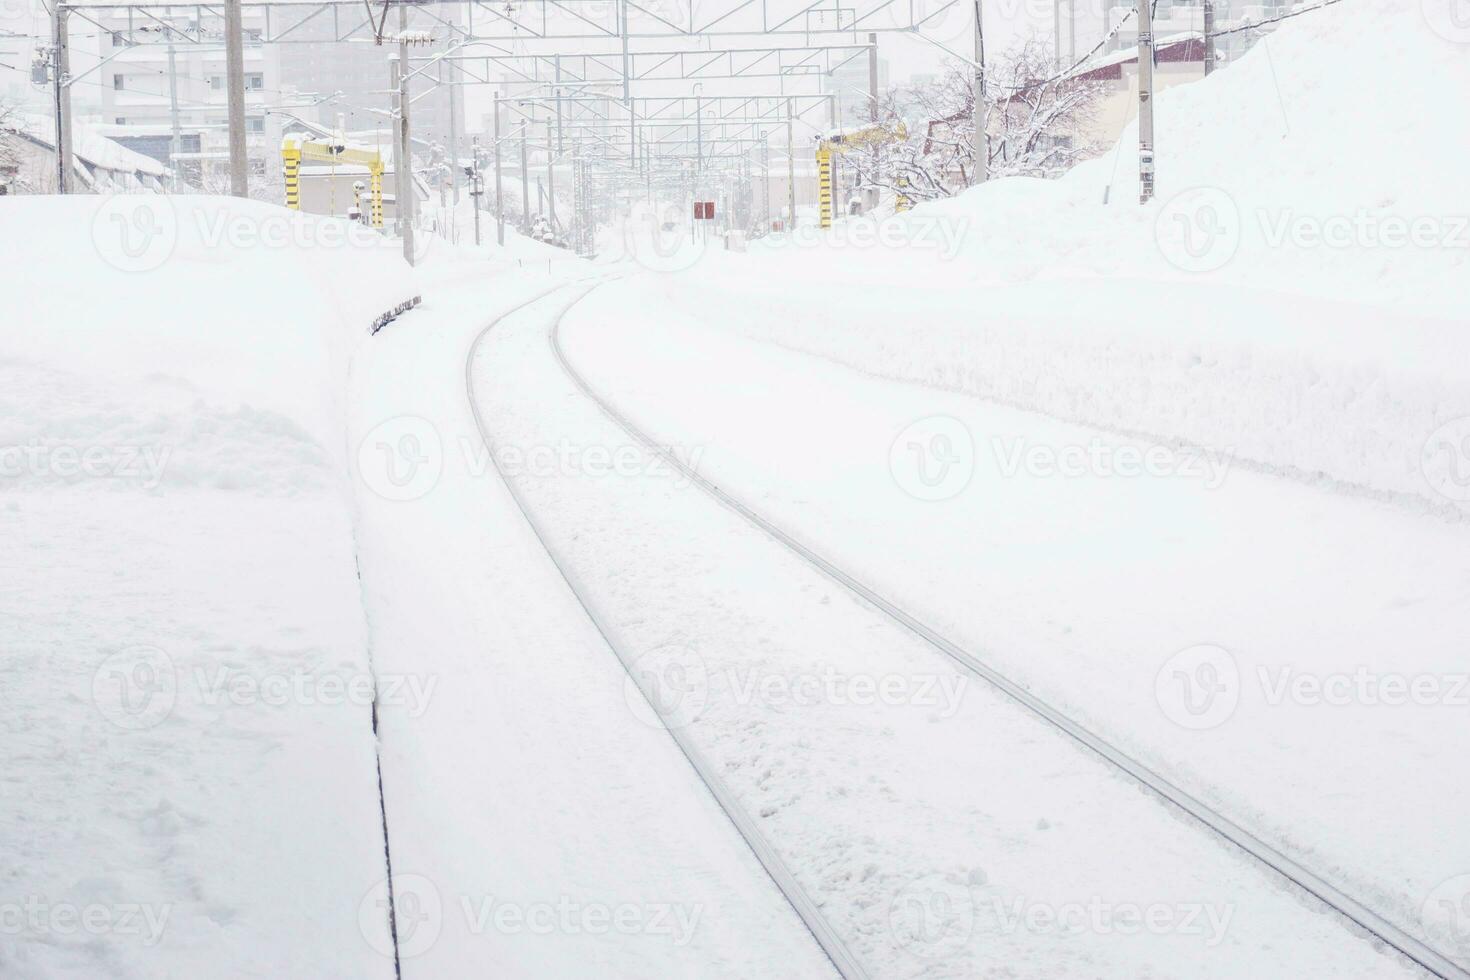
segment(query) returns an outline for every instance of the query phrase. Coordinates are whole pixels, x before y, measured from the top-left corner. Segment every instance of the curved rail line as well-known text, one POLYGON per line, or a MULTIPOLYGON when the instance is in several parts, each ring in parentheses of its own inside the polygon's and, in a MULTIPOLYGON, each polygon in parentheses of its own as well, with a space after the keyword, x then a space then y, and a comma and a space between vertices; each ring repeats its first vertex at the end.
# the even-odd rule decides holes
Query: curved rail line
MULTIPOLYGON (((1228 841, 1329 906, 1350 921, 1444 980, 1470 980, 1470 972, 1376 913, 1174 783, 1051 706, 930 627, 693 469, 674 453, 654 440, 594 388, 568 360, 560 340, 560 326, 569 306, 554 320, 549 339, 553 354, 572 383, 632 438, 660 457, 713 498, 961 666, 1180 809, 1228 841)), ((583 293, 579 300, 596 288, 596 284, 583 293)))
MULTIPOLYGON (((476 396, 474 365, 482 343, 499 323, 573 284, 563 283, 501 313, 477 335, 470 347, 465 364, 466 389, 476 426, 499 476, 529 526, 581 608, 652 709, 665 722, 664 727, 798 917, 844 980, 868 980, 868 973, 795 878, 788 866, 761 832, 754 818, 740 805, 734 793, 685 732, 668 722, 658 706, 660 701, 636 673, 631 656, 613 639, 613 632, 588 599, 578 576, 551 542, 520 491, 500 467, 495 443, 491 437, 476 396)), ((601 283, 596 283, 581 292, 557 311, 554 323, 558 324, 567 311, 601 283)))

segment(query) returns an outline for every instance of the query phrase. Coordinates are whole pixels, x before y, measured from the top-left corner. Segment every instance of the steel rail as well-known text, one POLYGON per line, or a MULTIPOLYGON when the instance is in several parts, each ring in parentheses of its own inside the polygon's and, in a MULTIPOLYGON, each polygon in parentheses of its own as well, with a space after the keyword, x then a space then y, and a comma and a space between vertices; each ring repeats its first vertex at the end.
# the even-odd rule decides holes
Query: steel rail
MULTIPOLYGON (((717 770, 678 726, 669 724, 659 706, 658 696, 638 677, 632 658, 613 638, 614 632, 592 605, 576 573, 551 542, 541 523, 533 514, 522 493, 502 468, 476 393, 474 366, 483 343, 499 323, 551 297, 571 284, 563 283, 501 313, 477 335, 470 347, 465 364, 466 391, 477 428, 494 467, 528 525, 590 622, 621 664, 629 679, 636 685, 694 771, 843 980, 869 980, 867 972, 804 889, 717 770)), ((593 283, 556 311, 554 331, 564 315, 601 283, 593 283)))
MULTIPOLYGON (((548 339, 554 355, 571 382, 630 437, 674 467, 678 472, 730 510, 964 668, 1206 826, 1221 837, 1337 911, 1340 915, 1443 980, 1470 980, 1469 971, 1352 898, 1270 844, 1003 675, 801 541, 686 464, 671 449, 661 445, 596 390, 570 362, 561 343, 560 327, 568 307, 554 322, 548 339)), ((601 282, 577 299, 582 299, 601 282)))

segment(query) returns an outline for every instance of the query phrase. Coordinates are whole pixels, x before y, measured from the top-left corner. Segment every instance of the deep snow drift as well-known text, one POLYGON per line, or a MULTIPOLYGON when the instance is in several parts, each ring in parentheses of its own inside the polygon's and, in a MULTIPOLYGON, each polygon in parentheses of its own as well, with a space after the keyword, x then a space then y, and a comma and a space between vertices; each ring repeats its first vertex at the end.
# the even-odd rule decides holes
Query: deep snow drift
POLYGON ((829 233, 767 238, 742 255, 697 245, 659 250, 635 240, 635 257, 650 269, 693 268, 692 277, 671 280, 669 301, 706 320, 890 378, 916 381, 1086 424, 1224 452, 1240 463, 1451 511, 1470 502, 1470 385, 1464 382, 1470 358, 1470 185, 1462 178, 1470 132, 1455 124, 1470 77, 1465 48, 1434 29, 1434 5, 1410 0, 1364 0, 1289 20, 1244 58, 1203 82, 1171 89, 1157 98, 1158 194, 1148 207, 1136 204, 1136 132, 1125 132, 1118 149, 1054 182, 1005 179, 882 222, 843 220, 829 233))
MULTIPOLYGON (((387 917, 371 900, 384 871, 372 721, 373 681, 354 556, 343 408, 350 352, 378 315, 416 293, 402 259, 342 222, 293 216, 282 208, 217 198, 8 198, 0 208, 0 268, 6 269, 0 343, 0 521, 8 558, 0 568, 0 606, 6 626, 0 669, 0 765, 7 788, 0 795, 0 973, 16 976, 198 976, 225 968, 236 975, 390 976, 387 917)), ((403 677, 397 697, 422 700, 431 694, 420 677, 403 677)))

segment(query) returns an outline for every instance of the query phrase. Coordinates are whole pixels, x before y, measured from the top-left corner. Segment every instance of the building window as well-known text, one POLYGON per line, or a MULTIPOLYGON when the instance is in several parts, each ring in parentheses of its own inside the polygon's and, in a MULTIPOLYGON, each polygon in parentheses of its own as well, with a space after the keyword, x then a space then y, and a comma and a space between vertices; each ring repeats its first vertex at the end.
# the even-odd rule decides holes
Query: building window
POLYGON ((264 124, 264 117, 253 116, 246 119, 246 131, 250 133, 263 133, 265 129, 264 124))
POLYGON ((115 124, 121 126, 126 124, 126 119, 123 117, 115 117, 115 124))
POLYGON ((263 90, 264 86, 263 73, 246 73, 244 77, 244 87, 248 90, 258 91, 263 90))
POLYGON ((113 86, 114 90, 125 90, 124 76, 120 74, 115 74, 113 77, 113 86))
POLYGON ((126 45, 126 39, 124 33, 120 31, 113 31, 111 34, 111 42, 113 47, 122 47, 126 45))
POLYGON ((210 89, 216 91, 223 90, 225 86, 224 84, 225 80, 223 76, 219 75, 214 75, 209 78, 210 89))

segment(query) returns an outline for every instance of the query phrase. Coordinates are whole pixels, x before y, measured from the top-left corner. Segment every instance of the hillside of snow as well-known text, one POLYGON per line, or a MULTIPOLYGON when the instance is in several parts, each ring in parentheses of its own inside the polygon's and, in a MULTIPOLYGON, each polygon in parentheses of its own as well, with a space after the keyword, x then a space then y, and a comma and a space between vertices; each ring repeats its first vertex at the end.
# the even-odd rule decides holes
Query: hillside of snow
POLYGON ((1454 513, 1470 498, 1470 479, 1455 448, 1469 435, 1470 295, 1470 184, 1462 178, 1470 142, 1456 103, 1470 84, 1470 58, 1425 17, 1417 0, 1363 0, 1290 19, 1243 58, 1206 80, 1170 89, 1156 100, 1158 196, 1145 207, 1137 203, 1136 132, 1131 126, 1115 150, 1055 181, 1003 179, 883 222, 848 218, 824 235, 771 236, 738 255, 710 245, 669 256, 645 249, 635 257, 653 271, 692 267, 693 276, 661 280, 663 300, 718 327, 767 339, 890 378, 915 381, 1082 423, 1226 453, 1235 463, 1454 513), (899 288, 904 316, 866 317, 899 288), (806 308, 799 318, 777 314, 794 300, 806 308))

